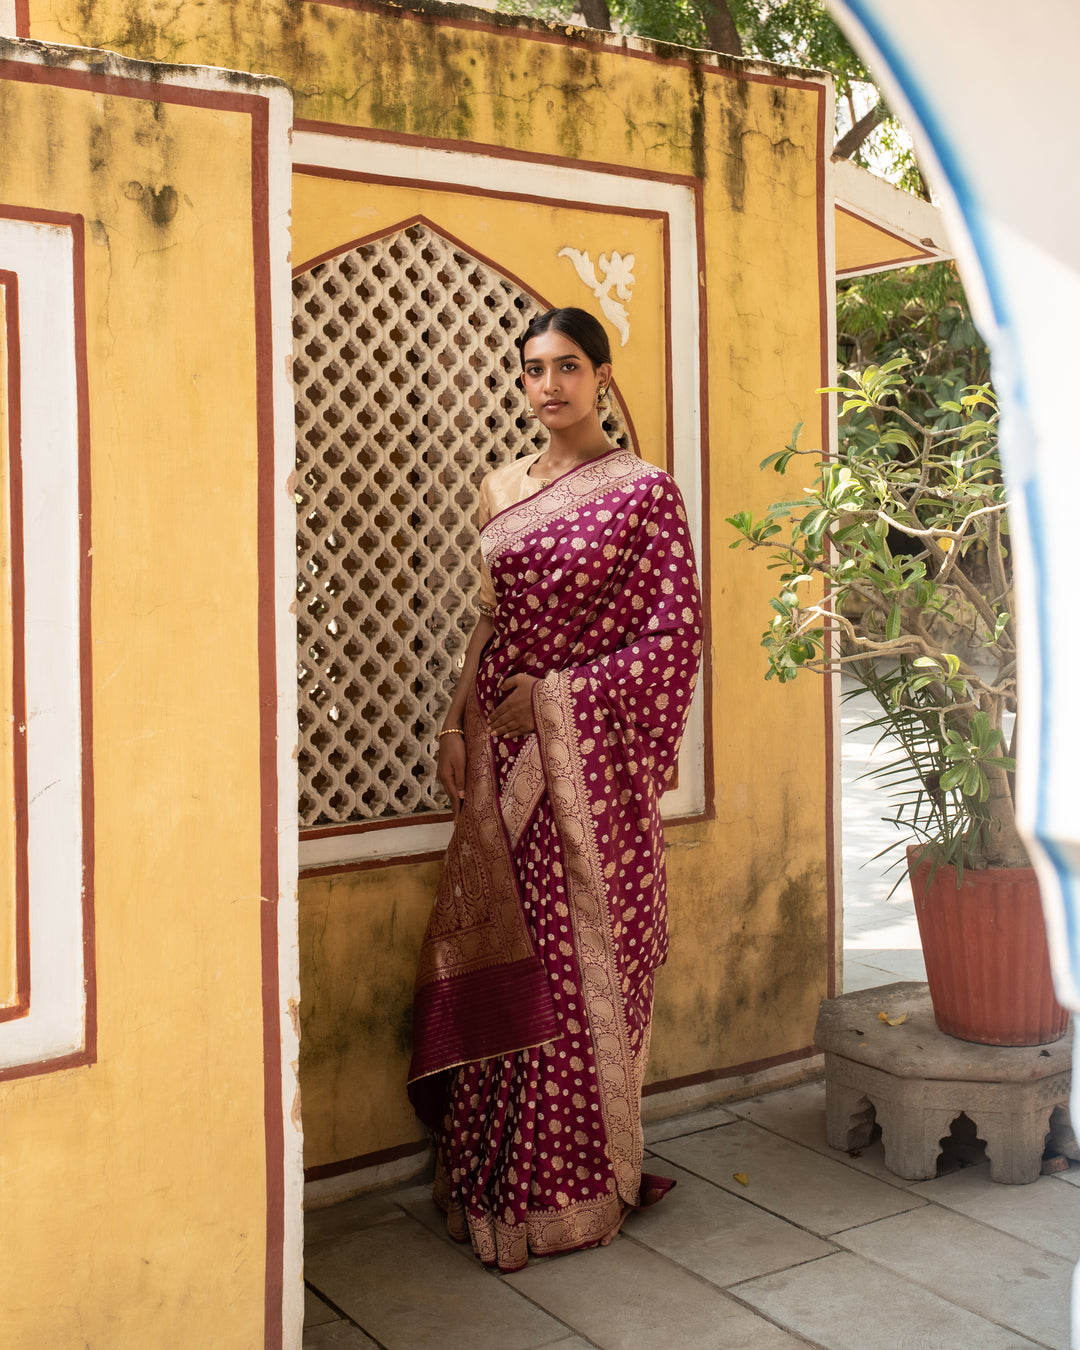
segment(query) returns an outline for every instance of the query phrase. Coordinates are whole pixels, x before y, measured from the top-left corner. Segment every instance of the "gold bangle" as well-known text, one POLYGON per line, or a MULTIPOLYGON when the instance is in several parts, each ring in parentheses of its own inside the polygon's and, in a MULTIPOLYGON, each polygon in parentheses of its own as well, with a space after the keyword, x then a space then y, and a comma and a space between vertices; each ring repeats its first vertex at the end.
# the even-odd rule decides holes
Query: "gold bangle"
POLYGON ((451 734, 456 734, 464 736, 464 732, 462 728, 448 728, 441 731, 437 734, 437 739, 440 739, 445 736, 451 734))

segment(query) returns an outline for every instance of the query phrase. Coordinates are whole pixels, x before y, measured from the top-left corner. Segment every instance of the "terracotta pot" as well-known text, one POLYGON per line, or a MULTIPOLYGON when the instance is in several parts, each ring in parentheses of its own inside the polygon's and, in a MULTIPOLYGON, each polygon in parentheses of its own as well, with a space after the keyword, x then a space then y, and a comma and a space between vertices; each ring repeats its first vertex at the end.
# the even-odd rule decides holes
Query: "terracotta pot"
POLYGON ((908 866, 935 1019, 942 1032, 967 1041, 1004 1046, 1029 1046, 1056 1042, 1066 1031, 1069 1013, 1055 1000, 1045 928, 1036 875, 1033 869, 964 869, 962 884, 957 887, 955 867, 943 864, 935 870, 918 847, 908 848, 908 866))

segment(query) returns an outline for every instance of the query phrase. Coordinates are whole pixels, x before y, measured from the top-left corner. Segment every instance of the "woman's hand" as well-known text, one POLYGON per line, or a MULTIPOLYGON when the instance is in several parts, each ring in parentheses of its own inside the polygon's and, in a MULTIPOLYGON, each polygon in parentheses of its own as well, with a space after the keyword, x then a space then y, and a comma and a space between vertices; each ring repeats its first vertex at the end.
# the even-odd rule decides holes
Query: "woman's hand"
POLYGON ((450 799, 455 823, 460 813, 462 800, 465 794, 467 755, 464 736, 459 734, 448 734, 440 737, 436 778, 450 799))
POLYGON ((505 695, 488 720, 489 731, 496 736, 523 736, 535 731, 535 724, 532 705, 532 688, 538 681, 538 677, 520 673, 509 676, 501 682, 500 689, 505 695))

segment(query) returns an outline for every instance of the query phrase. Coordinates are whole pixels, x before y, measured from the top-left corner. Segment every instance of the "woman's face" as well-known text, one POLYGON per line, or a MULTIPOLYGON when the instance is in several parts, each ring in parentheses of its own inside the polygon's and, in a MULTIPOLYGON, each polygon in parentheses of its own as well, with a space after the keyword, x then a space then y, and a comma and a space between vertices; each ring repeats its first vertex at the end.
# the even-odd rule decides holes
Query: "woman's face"
POLYGON ((611 366, 606 363, 596 368, 577 343, 557 331, 550 329, 528 340, 525 347, 522 383, 530 404, 540 421, 551 430, 565 431, 596 412, 598 389, 606 387, 611 375, 611 366))

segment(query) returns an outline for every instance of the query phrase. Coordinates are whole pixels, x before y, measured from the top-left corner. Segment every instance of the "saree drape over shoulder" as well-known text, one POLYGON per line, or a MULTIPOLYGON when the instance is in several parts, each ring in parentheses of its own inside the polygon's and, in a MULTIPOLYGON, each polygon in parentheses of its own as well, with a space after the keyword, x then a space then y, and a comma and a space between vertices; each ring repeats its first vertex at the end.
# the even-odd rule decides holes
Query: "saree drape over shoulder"
POLYGON ((627 452, 615 449, 494 516, 482 529, 481 546, 496 594, 495 635, 486 647, 466 714, 467 788, 422 950, 415 996, 410 1095, 438 1139, 436 1194, 455 1237, 471 1240, 482 1260, 510 1271, 529 1257, 593 1244, 615 1233, 627 1209, 653 1198, 643 1181, 640 1094, 648 1053, 654 973, 667 952, 666 894, 660 802, 675 762, 701 657, 701 605, 685 509, 673 479, 627 452), (486 729, 505 677, 522 672, 542 678, 532 689, 536 734, 494 739, 486 729))

